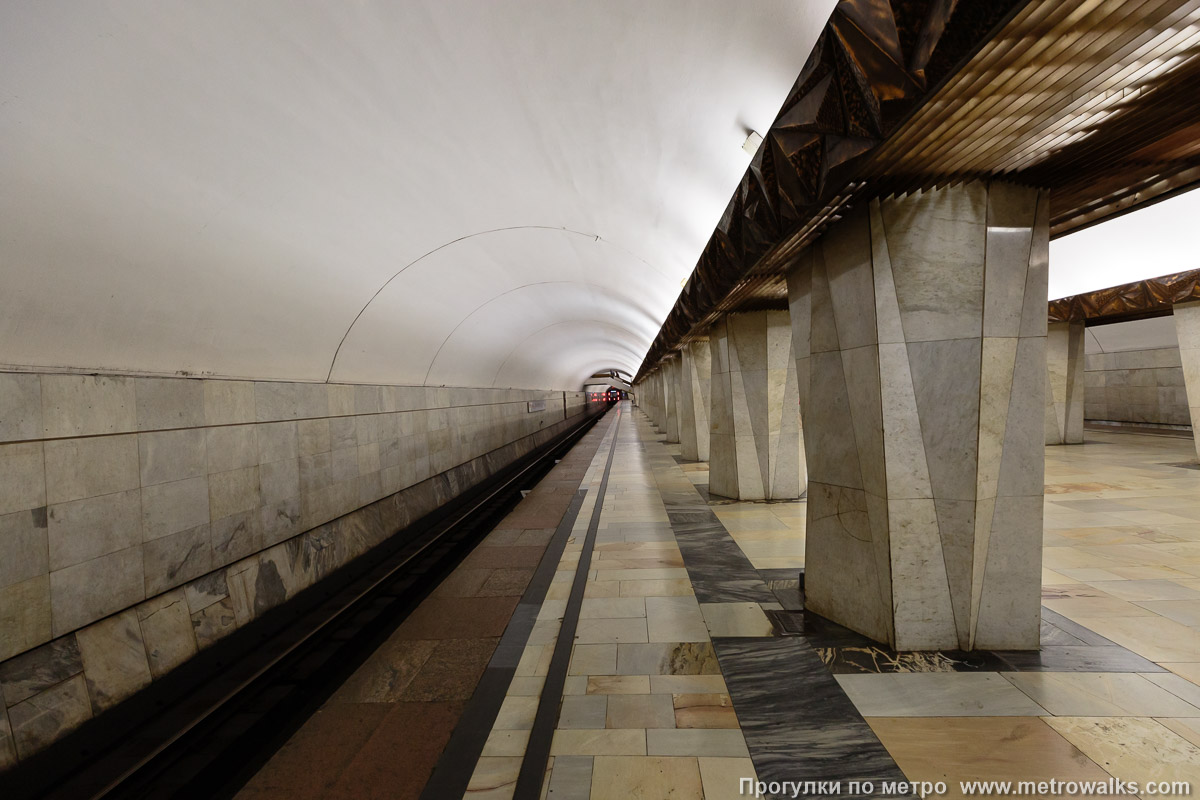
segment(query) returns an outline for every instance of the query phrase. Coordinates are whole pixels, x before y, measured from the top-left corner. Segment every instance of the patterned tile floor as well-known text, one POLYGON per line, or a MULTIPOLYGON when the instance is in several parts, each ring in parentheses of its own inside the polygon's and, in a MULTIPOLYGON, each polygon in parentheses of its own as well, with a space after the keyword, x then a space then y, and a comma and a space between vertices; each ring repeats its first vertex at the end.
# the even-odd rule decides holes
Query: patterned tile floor
MULTIPOLYGON (((543 734, 549 755, 540 795, 549 798, 736 798, 741 777, 768 780, 944 780, 958 797, 957 780, 1187 780, 1200 785, 1200 471, 1176 466, 1196 460, 1191 439, 1090 431, 1084 446, 1048 448, 1044 562, 1043 649, 1036 653, 895 653, 797 608, 796 576, 803 565, 804 503, 735 503, 707 496, 707 465, 683 462, 641 412, 626 405, 599 425, 578 488, 586 491, 552 582, 467 786, 466 798, 512 798, 525 754, 543 734), (612 444, 615 448, 575 618, 569 603, 612 444), (536 730, 541 689, 560 666, 563 687, 554 730, 536 730), (555 645, 565 624, 570 660, 555 661, 555 645)), ((413 644, 437 654, 433 633, 442 615, 476 616, 483 627, 503 602, 490 608, 434 609, 425 628, 415 623, 398 656, 383 647, 373 659, 376 678, 352 679, 342 691, 360 702, 407 682, 413 644)), ((480 586, 467 564, 447 580, 469 597, 506 583, 505 569, 529 569, 516 551, 477 566, 490 571, 480 586)), ((330 701, 330 731, 348 730, 347 710, 330 701)), ((355 748, 350 734, 324 757, 355 748)), ((543 533, 557 522, 541 518, 543 533)))

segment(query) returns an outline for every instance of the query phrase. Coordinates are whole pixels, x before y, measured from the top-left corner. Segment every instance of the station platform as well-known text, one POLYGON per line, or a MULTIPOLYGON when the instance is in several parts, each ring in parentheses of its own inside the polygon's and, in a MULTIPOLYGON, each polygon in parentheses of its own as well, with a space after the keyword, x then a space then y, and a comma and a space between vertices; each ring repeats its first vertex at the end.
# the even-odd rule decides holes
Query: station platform
POLYGON ((625 401, 607 415, 242 790, 240 798, 708 798, 748 797, 746 781, 812 788, 804 795, 880 796, 885 783, 946 782, 945 796, 962 796, 959 780, 1200 781, 1200 474, 1189 455, 1191 441, 1089 430, 1087 445, 1048 450, 1041 652, 897 653, 802 609, 805 502, 734 503, 707 493, 707 464, 683 462, 639 410, 625 401))

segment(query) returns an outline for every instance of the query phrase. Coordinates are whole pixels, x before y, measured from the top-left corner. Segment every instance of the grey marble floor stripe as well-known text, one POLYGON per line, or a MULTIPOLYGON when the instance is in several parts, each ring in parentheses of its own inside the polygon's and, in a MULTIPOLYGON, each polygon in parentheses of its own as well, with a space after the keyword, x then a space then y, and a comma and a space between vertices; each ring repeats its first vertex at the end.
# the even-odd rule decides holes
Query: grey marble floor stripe
POLYGON ((873 780, 877 794, 883 781, 903 781, 903 773, 814 651, 799 637, 773 638, 714 638, 713 645, 760 781, 842 781, 842 797, 854 797, 847 792, 848 780, 873 780))
MULTIPOLYGON (((776 597, 690 481, 676 485, 660 481, 657 488, 665 508, 698 602, 705 603, 734 602, 776 602, 776 597)), ((648 460, 656 475, 675 470, 680 477, 684 477, 681 469, 665 449, 650 453, 648 460)))

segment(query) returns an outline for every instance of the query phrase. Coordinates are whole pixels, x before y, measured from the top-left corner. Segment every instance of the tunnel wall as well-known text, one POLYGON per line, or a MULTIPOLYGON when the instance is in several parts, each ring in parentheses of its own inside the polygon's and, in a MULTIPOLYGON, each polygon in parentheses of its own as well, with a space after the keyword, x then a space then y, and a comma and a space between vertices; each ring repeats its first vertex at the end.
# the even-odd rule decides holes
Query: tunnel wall
POLYGON ((197 653, 376 545, 398 530, 567 428, 588 406, 583 392, 342 385, 89 375, 0 373, 0 694, 0 769, 7 768, 164 675, 197 653))
POLYGON ((1179 426, 1190 426, 1191 420, 1178 347, 1148 349, 1086 354, 1085 359, 1085 419, 1093 421, 1179 426))

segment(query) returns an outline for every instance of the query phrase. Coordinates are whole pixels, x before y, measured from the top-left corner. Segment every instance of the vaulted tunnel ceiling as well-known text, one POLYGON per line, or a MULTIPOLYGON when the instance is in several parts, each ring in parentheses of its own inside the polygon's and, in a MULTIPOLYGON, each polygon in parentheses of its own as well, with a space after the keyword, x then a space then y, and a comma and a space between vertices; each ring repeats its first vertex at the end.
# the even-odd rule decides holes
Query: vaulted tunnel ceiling
POLYGON ((197 374, 248 378, 572 389, 599 369, 636 370, 750 161, 740 147, 748 129, 766 130, 780 108, 834 6, 833 0, 744 4, 674 0, 571 3, 445 0, 423 2, 274 0, 249 4, 119 3, 8 0, 0 12, 0 367, 197 374))

